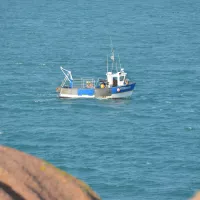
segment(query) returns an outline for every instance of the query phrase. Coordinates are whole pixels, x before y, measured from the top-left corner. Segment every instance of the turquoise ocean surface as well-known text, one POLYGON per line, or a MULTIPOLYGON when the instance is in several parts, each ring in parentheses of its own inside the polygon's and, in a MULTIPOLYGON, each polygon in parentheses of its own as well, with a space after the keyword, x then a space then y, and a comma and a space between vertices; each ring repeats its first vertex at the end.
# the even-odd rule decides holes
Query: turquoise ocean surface
POLYGON ((151 200, 180 200, 189 199, 200 187, 200 38, 200 0, 128 0, 124 1, 104 0, 87 1, 83 0, 36 0, 32 1, 22 0, 0 0, 0 144, 13 147, 46 160, 89 184, 104 200, 136 200, 140 199, 151 200), (120 100, 81 100, 59 99, 55 90, 60 84, 63 78, 60 66, 70 69, 74 77, 104 77, 106 70, 106 57, 110 50, 110 35, 112 38, 114 47, 120 55, 122 65, 128 73, 129 77, 137 83, 132 99, 120 100))

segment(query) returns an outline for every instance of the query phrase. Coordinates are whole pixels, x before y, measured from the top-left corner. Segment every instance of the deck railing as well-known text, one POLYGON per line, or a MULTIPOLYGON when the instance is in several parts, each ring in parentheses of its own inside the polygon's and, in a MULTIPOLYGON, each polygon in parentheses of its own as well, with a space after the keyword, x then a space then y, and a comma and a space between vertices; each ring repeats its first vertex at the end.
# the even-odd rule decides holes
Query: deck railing
MULTIPOLYGON (((92 78, 80 78, 78 79, 73 79, 73 88, 94 88, 95 86, 95 80, 92 78)), ((66 78, 65 78, 62 83, 61 86, 62 87, 68 87, 70 86, 69 81, 68 82, 66 78)))

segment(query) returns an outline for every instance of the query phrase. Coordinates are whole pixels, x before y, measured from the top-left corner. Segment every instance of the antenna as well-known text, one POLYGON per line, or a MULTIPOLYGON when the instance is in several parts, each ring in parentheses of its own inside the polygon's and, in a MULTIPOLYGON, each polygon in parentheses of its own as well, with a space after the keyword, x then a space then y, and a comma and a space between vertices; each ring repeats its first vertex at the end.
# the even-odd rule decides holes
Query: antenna
POLYGON ((108 54, 107 56, 107 73, 108 71, 108 54))
POLYGON ((121 65, 119 53, 118 56, 120 68, 121 70, 121 65))
POLYGON ((118 66, 116 61, 116 72, 118 72, 118 66))

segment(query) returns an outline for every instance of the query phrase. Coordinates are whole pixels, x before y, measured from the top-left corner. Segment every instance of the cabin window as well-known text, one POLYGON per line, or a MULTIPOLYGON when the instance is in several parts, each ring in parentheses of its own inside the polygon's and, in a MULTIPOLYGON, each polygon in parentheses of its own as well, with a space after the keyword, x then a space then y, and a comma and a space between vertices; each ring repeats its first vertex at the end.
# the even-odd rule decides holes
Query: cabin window
POLYGON ((120 76, 120 81, 123 81, 124 80, 124 76, 120 76))

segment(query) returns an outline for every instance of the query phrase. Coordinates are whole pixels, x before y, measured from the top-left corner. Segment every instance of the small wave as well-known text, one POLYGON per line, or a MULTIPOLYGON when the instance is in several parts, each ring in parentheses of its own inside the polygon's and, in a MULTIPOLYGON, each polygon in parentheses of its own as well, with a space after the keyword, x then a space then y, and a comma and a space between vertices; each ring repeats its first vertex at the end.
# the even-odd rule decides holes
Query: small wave
POLYGON ((0 131, 0 135, 4 134, 2 133, 4 132, 0 131))
POLYGON ((39 103, 43 101, 40 100, 34 100, 35 103, 39 103))
POLYGON ((41 103, 48 102, 53 100, 55 99, 43 99, 41 100, 34 100, 35 103, 41 103))
POLYGON ((55 97, 55 94, 49 93, 42 93, 44 94, 40 93, 36 95, 39 97, 55 97))
POLYGON ((194 128, 190 126, 183 128, 187 131, 191 131, 195 129, 194 128))
POLYGON ((18 96, 20 94, 7 93, 3 94, 6 96, 18 96))
POLYGON ((147 160, 146 165, 151 165, 151 162, 148 162, 147 160))

